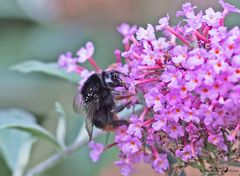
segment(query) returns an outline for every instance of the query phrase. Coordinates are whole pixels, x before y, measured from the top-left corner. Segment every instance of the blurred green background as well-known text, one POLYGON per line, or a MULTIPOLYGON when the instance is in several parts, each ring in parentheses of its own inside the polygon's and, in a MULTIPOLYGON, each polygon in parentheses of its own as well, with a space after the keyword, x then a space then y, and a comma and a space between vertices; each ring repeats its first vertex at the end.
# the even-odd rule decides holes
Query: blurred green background
MULTIPOLYGON (((71 143, 76 136, 81 125, 81 119, 72 111, 72 100, 76 90, 76 86, 62 79, 38 73, 26 74, 10 71, 9 67, 24 61, 31 60, 37 60, 49 62, 55 62, 59 55, 68 51, 76 52, 88 40, 94 42, 96 49, 94 57, 99 65, 104 68, 113 61, 114 57, 113 52, 115 48, 122 49, 121 38, 116 30, 116 26, 123 22, 144 26, 148 23, 157 24, 159 18, 169 13, 172 24, 176 24, 175 12, 181 8, 181 4, 187 1, 179 0, 153 0, 149 1, 143 0, 75 0, 0 0, 0 109, 15 107, 22 108, 36 115, 40 124, 54 134, 58 117, 54 111, 53 105, 55 101, 59 101, 63 106, 67 115, 67 144, 71 143)), ((93 164, 89 159, 88 154, 88 150, 86 147, 63 161, 42 175, 47 176, 55 175, 62 176, 69 175, 74 176, 97 175, 121 175, 116 173, 116 169, 111 162, 117 159, 117 151, 112 149, 104 154, 100 162, 93 164)), ((33 146, 29 168, 34 166, 55 152, 52 146, 40 140, 33 146)), ((199 7, 198 9, 204 9, 211 6, 220 11, 221 8, 217 0, 207 0, 203 1, 195 0, 190 0, 193 4, 199 7)), ((0 156, 0 176, 6 176, 10 175, 10 171, 0 156)), ((228 17, 227 24, 231 26, 240 24, 239 15, 233 14, 228 17)), ((229 2, 240 8, 240 0, 229 0, 229 2)), ((148 174, 157 175, 152 172, 147 172, 148 174)), ((144 169, 140 168, 142 175, 144 169)))

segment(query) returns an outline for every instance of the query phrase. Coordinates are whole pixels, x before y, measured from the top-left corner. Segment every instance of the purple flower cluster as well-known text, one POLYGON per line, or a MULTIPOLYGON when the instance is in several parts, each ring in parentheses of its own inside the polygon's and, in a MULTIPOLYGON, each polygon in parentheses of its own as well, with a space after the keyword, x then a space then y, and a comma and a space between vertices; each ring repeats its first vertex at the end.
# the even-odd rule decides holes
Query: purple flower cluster
POLYGON ((89 147, 92 149, 90 153, 90 156, 93 162, 94 162, 98 161, 101 154, 104 150, 104 146, 100 143, 96 143, 93 141, 92 140, 89 144, 89 147))
MULTIPOLYGON (((168 161, 167 154, 177 157, 177 163, 182 166, 197 165, 201 171, 206 170, 202 161, 219 167, 221 162, 232 162, 236 156, 235 148, 239 143, 240 118, 240 27, 227 28, 224 24, 225 17, 231 12, 240 13, 238 9, 222 0, 218 0, 223 8, 223 12, 215 11, 211 8, 206 9, 205 12, 195 12, 196 7, 188 3, 183 4, 182 10, 177 12, 177 16, 185 18, 175 27, 170 26, 169 16, 164 17, 159 20, 159 24, 155 25, 148 24, 146 28, 133 26, 124 23, 117 28, 123 37, 124 51, 115 50, 117 62, 110 67, 128 75, 124 81, 128 85, 124 93, 128 94, 126 101, 130 101, 132 106, 140 102, 144 107, 141 114, 131 114, 129 126, 123 126, 116 129, 115 145, 120 149, 119 160, 115 164, 121 168, 121 174, 127 176, 132 171, 134 163, 147 162, 160 174, 167 173, 171 166, 168 161), (163 37, 157 37, 159 30, 163 33, 163 37), (125 63, 121 62, 124 57, 125 63)), ((77 54, 80 58, 74 58, 68 53, 59 57, 59 65, 69 71, 74 71, 81 73, 84 69, 76 64, 89 60, 95 69, 99 70, 92 58, 94 48, 92 44, 88 43, 85 48, 80 49, 77 54)), ((91 158, 98 159, 99 151, 96 156, 91 158)))

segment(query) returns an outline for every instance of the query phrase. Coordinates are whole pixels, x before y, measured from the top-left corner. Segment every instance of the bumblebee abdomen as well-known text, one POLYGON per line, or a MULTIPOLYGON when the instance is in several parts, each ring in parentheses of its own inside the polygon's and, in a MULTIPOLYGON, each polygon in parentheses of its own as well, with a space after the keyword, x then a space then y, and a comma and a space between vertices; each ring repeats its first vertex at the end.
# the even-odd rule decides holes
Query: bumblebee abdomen
POLYGON ((94 118, 93 116, 92 122, 97 128, 104 129, 106 126, 108 121, 107 119, 108 117, 106 111, 103 109, 99 109, 101 110, 97 110, 95 113, 94 118))

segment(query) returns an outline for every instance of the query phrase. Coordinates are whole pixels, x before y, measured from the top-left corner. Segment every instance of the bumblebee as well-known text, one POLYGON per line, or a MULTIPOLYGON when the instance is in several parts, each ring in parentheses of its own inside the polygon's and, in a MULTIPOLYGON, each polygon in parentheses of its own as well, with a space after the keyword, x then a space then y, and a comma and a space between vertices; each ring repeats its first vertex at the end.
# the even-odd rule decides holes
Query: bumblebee
POLYGON ((84 83, 80 91, 78 91, 74 98, 73 103, 74 110, 78 113, 82 103, 83 107, 86 112, 87 116, 85 120, 86 127, 89 137, 90 142, 92 138, 93 129, 93 125, 94 126, 103 130, 108 130, 106 131, 112 130, 122 125, 127 125, 129 121, 118 119, 116 114, 124 109, 128 105, 124 104, 116 106, 114 100, 114 96, 120 93, 113 88, 120 87, 126 87, 122 80, 120 76, 128 76, 118 71, 113 70, 111 71, 102 71, 100 74, 96 73, 92 74, 84 83))

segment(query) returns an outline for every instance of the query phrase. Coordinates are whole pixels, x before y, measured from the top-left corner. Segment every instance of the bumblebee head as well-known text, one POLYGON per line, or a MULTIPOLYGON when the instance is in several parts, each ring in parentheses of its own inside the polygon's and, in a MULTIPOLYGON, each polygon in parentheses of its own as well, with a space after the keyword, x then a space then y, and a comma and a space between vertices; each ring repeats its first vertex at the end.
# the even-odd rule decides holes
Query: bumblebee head
POLYGON ((121 76, 125 76, 124 74, 118 71, 112 70, 110 71, 103 71, 101 75, 103 82, 105 86, 111 89, 115 87, 124 87, 125 85, 122 79, 121 80, 121 76))

